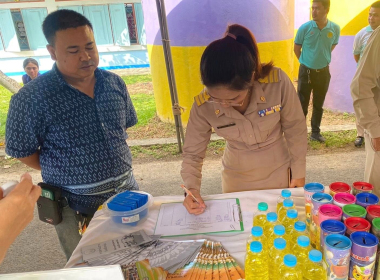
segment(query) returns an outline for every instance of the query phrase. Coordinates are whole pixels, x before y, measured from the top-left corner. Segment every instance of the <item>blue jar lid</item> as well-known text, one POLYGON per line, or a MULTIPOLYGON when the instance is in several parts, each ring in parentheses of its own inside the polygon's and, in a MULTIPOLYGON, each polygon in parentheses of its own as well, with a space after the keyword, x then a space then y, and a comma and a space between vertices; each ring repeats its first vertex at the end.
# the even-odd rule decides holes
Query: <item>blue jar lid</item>
POLYGON ((267 212, 266 218, 267 216, 267 221, 269 222, 273 222, 277 221, 277 214, 274 212, 269 212, 268 214, 267 212))
POLYGON ((297 218, 298 217, 298 213, 297 210, 293 209, 288 209, 287 212, 287 217, 293 219, 297 218))
POLYGON ((306 247, 310 245, 310 241, 309 237, 302 235, 303 236, 299 236, 297 239, 297 242, 299 246, 304 247, 306 247))
POLYGON ((276 238, 274 241, 274 247, 277 249, 281 250, 285 249, 286 245, 286 240, 282 238, 276 238))
POLYGON ((331 247, 337 250, 346 250, 351 248, 352 247, 352 243, 350 239, 347 237, 343 235, 337 234, 332 234, 325 237, 325 245, 329 247, 331 247))
POLYGON ((289 267, 293 267, 296 266, 297 262, 297 260, 296 256, 295 256, 291 254, 288 254, 284 256, 284 264, 289 267))
POLYGON ((323 192, 324 190, 324 185, 321 184, 316 182, 311 182, 313 183, 309 183, 304 186, 304 190, 308 192, 323 192))
POLYGON ((285 234, 285 227, 282 225, 276 225, 274 228, 274 232, 276 235, 280 235, 281 236, 285 234))
POLYGON ((311 250, 309 253, 309 259, 314 262, 320 262, 322 259, 322 253, 320 251, 316 250, 311 250))
POLYGON ((332 196, 330 194, 324 193, 315 193, 313 194, 311 199, 315 201, 317 201, 321 203, 328 203, 332 202, 332 196))
POLYGON ((263 228, 259 226, 254 226, 253 228, 252 226, 251 232, 252 236, 259 237, 261 237, 263 234, 263 228))
POLYGON ((341 234, 345 232, 346 232, 346 228, 345 224, 340 221, 334 220, 325 220, 320 224, 321 230, 322 230, 327 233, 330 234, 338 233, 341 234))
POLYGON ((268 207, 268 204, 265 202, 260 202, 258 205, 258 210, 263 211, 267 211, 268 207))
POLYGON ((306 229, 306 223, 302 221, 297 221, 296 223, 295 221, 294 228, 295 230, 301 232, 305 231, 306 229))
POLYGON ((263 249, 262 246, 261 242, 257 241, 252 241, 250 244, 250 248, 251 252, 256 253, 260 253, 262 250, 263 249))
POLYGON ((289 198, 291 195, 291 191, 289 190, 285 189, 281 191, 281 196, 285 198, 289 198))
POLYGON ((350 238, 353 243, 362 247, 372 247, 377 246, 379 242, 377 237, 374 235, 370 233, 366 232, 353 232, 350 236, 350 238))
POLYGON ((293 207, 294 203, 293 200, 289 199, 285 199, 283 202, 283 206, 286 207, 293 207))
POLYGON ((375 195, 371 193, 367 193, 363 192, 356 195, 356 197, 357 201, 364 205, 368 206, 369 205, 378 204, 379 202, 379 198, 375 195))

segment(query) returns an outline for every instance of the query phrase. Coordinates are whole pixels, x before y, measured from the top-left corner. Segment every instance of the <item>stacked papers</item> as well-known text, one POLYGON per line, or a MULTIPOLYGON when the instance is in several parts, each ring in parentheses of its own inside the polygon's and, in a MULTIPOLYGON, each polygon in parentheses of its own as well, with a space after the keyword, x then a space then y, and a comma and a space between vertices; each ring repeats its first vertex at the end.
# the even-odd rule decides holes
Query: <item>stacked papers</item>
POLYGON ((137 280, 141 279, 148 280, 164 279, 179 280, 193 280, 226 279, 233 280, 244 279, 244 272, 224 248, 220 242, 215 242, 202 239, 202 240, 179 241, 161 240, 160 236, 154 235, 149 236, 142 230, 121 237, 97 244, 92 245, 82 248, 83 260, 91 266, 96 266, 120 264, 125 278, 129 280, 137 280))

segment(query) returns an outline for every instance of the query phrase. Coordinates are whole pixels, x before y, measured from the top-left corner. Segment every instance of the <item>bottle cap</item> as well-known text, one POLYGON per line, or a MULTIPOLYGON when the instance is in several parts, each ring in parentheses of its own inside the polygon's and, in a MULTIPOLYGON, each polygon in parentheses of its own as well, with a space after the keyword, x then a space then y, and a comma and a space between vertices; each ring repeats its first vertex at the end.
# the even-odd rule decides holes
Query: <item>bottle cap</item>
POLYGON ((298 213, 297 210, 293 209, 288 209, 287 212, 287 217, 293 219, 297 218, 298 217, 298 213))
POLYGON ((295 221, 294 228, 294 229, 300 232, 302 232, 306 230, 306 223, 301 221, 297 221, 296 223, 295 221))
POLYGON ((281 250, 285 249, 286 245, 286 240, 282 238, 276 238, 274 241, 274 247, 277 249, 281 250))
POLYGON ((303 236, 299 236, 297 240, 298 245, 302 247, 306 247, 310 245, 310 241, 309 237, 302 235, 303 236))
POLYGON ((320 251, 316 250, 311 250, 309 253, 309 259, 314 262, 320 262, 322 259, 322 253, 320 251))
POLYGON ((258 205, 258 210, 263 211, 267 211, 268 207, 268 204, 265 202, 260 202, 258 205))
POLYGON ((293 207, 294 204, 293 200, 289 199, 285 199, 283 203, 284 207, 293 207))
POLYGON ((254 226, 253 228, 252 226, 251 232, 252 236, 259 237, 261 237, 263 234, 263 228, 259 226, 254 226))
POLYGON ((267 216, 267 221, 272 222, 278 221, 277 220, 277 214, 274 212, 269 212, 268 214, 267 212, 266 218, 267 216))
POLYGON ((281 191, 281 196, 287 198, 289 198, 291 195, 291 191, 289 190, 285 189, 281 191))
POLYGON ((262 250, 262 246, 261 242, 257 241, 252 241, 250 244, 250 248, 251 252, 256 253, 260 253, 262 250))
POLYGON ((284 256, 284 264, 289 267, 293 267, 296 266, 297 262, 297 258, 293 255, 292 254, 288 254, 284 256))
POLYGON ((274 228, 274 232, 276 235, 280 235, 281 236, 285 234, 285 227, 282 225, 276 225, 274 228))

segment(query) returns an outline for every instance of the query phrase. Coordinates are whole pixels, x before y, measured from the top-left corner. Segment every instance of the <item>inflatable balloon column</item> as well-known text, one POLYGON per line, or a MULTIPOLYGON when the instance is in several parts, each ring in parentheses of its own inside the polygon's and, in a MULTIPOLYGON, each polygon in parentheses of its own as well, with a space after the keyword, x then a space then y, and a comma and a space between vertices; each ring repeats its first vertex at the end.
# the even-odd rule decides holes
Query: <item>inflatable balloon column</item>
MULTIPOLYGON (((200 93, 203 88, 200 78, 199 69, 200 58, 206 46, 211 42, 222 37, 228 24, 238 23, 247 27, 254 33, 259 44, 262 61, 268 61, 273 60, 276 66, 281 67, 289 76, 293 76, 293 50, 294 28, 294 0, 242 0, 238 1, 222 0, 217 1, 209 0, 165 0, 167 19, 177 87, 180 105, 187 109, 182 116, 183 122, 187 123, 194 96, 200 93)), ((174 118, 172 113, 170 96, 166 73, 165 63, 155 0, 143 0, 143 7, 149 57, 153 81, 154 92, 158 115, 162 121, 172 122, 174 118)))

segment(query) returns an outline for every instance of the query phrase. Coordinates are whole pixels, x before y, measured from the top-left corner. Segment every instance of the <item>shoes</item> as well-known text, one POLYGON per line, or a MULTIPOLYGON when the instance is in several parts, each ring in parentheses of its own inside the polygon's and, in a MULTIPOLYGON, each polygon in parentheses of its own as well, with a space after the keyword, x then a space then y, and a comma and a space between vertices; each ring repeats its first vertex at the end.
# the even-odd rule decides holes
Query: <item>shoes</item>
POLYGON ((325 143, 326 139, 319 133, 312 133, 310 137, 311 140, 320 142, 321 143, 325 143))
POLYGON ((358 136, 354 142, 355 147, 361 147, 363 145, 364 141, 364 137, 358 136))

